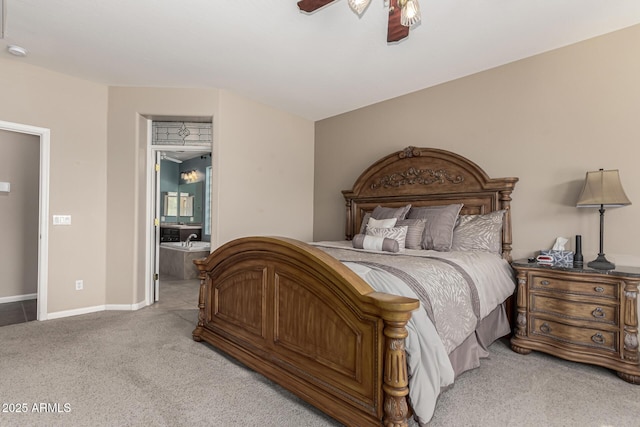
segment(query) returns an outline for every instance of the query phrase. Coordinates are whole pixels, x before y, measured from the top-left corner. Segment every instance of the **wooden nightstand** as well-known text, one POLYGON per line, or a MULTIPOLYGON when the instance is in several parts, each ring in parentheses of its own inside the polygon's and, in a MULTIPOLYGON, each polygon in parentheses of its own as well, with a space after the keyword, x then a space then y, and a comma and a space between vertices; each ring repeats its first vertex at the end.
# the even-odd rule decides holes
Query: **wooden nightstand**
POLYGON ((517 274, 517 313, 515 334, 511 338, 511 349, 521 354, 527 354, 534 350, 545 352, 564 359, 598 365, 615 370, 620 378, 634 384, 640 384, 640 363, 638 359, 638 287, 640 283, 640 267, 621 267, 608 271, 557 266, 546 266, 521 260, 511 263, 517 274))

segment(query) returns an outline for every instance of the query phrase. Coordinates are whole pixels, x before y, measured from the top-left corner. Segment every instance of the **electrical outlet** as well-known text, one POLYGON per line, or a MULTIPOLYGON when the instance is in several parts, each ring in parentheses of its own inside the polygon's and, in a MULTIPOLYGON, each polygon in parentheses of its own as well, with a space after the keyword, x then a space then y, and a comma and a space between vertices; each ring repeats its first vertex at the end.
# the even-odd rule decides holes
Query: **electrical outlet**
POLYGON ((76 280, 75 282, 75 286, 76 290, 82 290, 83 288, 83 280, 76 280))

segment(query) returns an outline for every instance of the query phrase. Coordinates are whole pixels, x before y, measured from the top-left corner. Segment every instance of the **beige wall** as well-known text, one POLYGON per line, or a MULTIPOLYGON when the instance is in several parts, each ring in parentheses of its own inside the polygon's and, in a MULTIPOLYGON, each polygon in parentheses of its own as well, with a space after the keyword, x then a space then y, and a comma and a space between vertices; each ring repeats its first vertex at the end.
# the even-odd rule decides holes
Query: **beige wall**
POLYGON ((221 161, 218 167, 219 174, 218 215, 218 234, 213 243, 221 244, 234 238, 251 235, 281 235, 308 241, 312 239, 313 228, 314 132, 314 122, 266 106, 226 91, 221 91, 220 108, 218 157, 221 161))
POLYGON ((146 247, 147 146, 146 129, 147 117, 164 116, 216 117, 218 110, 218 91, 211 89, 176 89, 109 87, 108 139, 108 195, 107 214, 108 218, 107 257, 107 289, 106 300, 107 304, 136 304, 145 300, 146 247))
POLYGON ((215 243, 221 244, 233 238, 250 234, 281 234, 304 240, 311 240, 313 223, 313 122, 277 110, 227 92, 213 89, 174 89, 107 87, 23 64, 19 59, 0 59, 0 120, 51 129, 50 193, 49 214, 71 214, 72 226, 53 226, 49 217, 48 313, 77 312, 97 307, 138 304, 145 299, 146 178, 147 166, 146 119, 155 116, 186 116, 213 117, 214 135, 214 185, 217 189, 213 203, 215 243), (75 291, 75 279, 84 279, 84 291, 75 291))
MULTIPOLYGON (((72 216, 72 226, 53 226, 50 216, 49 221, 48 309, 49 313, 104 304, 105 287, 106 227, 106 137, 107 87, 23 64, 18 58, 0 60, 0 120, 51 129, 50 152, 50 189, 49 214, 67 214, 72 216), (84 291, 75 291, 75 279, 84 279, 84 291)), ((33 159, 33 167, 38 168, 39 159, 33 159)))
POLYGON ((143 117, 166 116, 213 117, 214 144, 213 151, 213 242, 215 246, 237 237, 255 234, 281 234, 309 241, 312 235, 313 201, 313 151, 314 123, 263 105, 226 91, 207 89, 171 89, 112 87, 109 91, 107 288, 107 304, 137 304, 145 299, 145 245, 147 149, 143 117))
POLYGON ((634 204, 623 208, 606 210, 605 251, 609 259, 619 264, 640 265, 640 227, 636 219, 640 216, 640 127, 637 122, 640 109, 640 57, 636 53, 640 40, 640 25, 627 29, 533 57, 321 121, 316 124, 314 214, 314 240, 344 238, 344 203, 340 191, 349 188, 362 170, 382 156, 410 145, 443 148, 466 156, 481 166, 492 177, 515 176, 520 178, 513 195, 514 255, 520 257, 529 255, 542 248, 549 248, 557 236, 572 238, 577 234, 582 234, 585 261, 593 258, 598 250, 598 211, 593 209, 576 209, 575 205, 586 170, 619 169, 626 194, 634 204))
POLYGON ((22 133, 0 130, 0 182, 10 182, 10 193, 0 192, 0 264, 0 298, 24 296, 37 293, 38 271, 39 183, 39 172, 40 144, 39 137, 22 133))

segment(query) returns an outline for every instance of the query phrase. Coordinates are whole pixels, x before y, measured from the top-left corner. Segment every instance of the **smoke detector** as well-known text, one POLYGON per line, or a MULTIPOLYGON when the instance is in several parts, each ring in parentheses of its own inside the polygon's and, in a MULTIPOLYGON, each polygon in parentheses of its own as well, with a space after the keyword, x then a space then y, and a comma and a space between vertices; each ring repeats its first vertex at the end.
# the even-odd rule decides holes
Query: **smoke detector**
POLYGON ((27 55, 27 50, 19 46, 15 45, 11 45, 7 48, 9 52, 10 53, 19 57, 23 57, 27 55))

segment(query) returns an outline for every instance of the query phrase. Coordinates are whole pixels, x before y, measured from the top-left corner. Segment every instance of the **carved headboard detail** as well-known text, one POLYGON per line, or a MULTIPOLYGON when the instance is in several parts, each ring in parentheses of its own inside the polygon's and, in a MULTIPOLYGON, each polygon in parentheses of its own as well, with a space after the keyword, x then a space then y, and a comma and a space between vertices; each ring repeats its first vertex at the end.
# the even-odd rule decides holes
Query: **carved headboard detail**
POLYGON ((455 153, 435 148, 420 148, 411 146, 380 159, 365 170, 356 181, 352 189, 342 191, 346 201, 346 238, 351 239, 360 229, 362 219, 367 212, 371 212, 378 205, 397 207, 403 206, 409 203, 417 207, 464 203, 461 214, 483 214, 502 209, 506 210, 503 229, 503 258, 511 260, 512 238, 510 207, 511 194, 518 179, 514 177, 502 178, 491 178, 475 163, 455 153))

